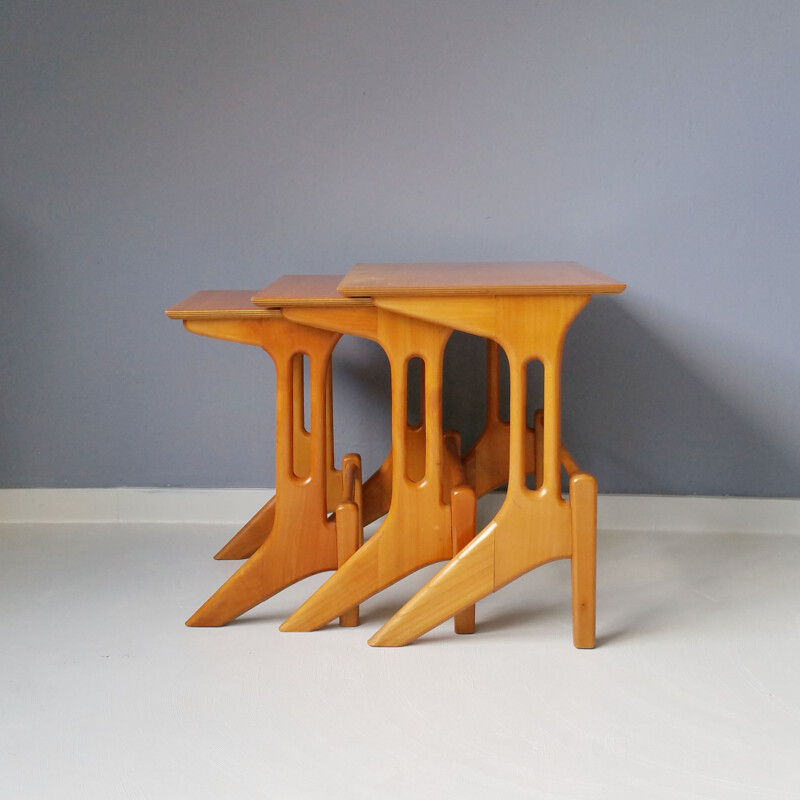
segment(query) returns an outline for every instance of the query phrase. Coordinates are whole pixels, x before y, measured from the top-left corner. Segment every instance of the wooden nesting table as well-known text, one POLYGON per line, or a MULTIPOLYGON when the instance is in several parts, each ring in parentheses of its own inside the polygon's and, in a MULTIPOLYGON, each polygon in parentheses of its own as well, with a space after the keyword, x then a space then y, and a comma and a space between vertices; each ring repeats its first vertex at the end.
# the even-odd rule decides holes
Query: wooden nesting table
POLYGON ((593 477, 580 471, 560 442, 560 380, 562 344, 570 323, 595 293, 621 293, 624 285, 575 263, 529 263, 495 264, 360 264, 344 277, 286 276, 260 292, 198 293, 167 312, 194 333, 262 346, 275 360, 277 381, 276 496, 217 556, 250 558, 188 621, 189 625, 222 625, 301 577, 335 568, 334 574, 280 626, 284 631, 309 631, 339 617, 342 624, 357 624, 359 603, 425 564, 446 560, 446 566, 369 640, 372 645, 404 645, 452 616, 458 633, 474 631, 474 603, 530 569, 554 559, 572 558, 574 643, 578 647, 594 647, 596 485, 593 477), (392 386, 392 450, 383 465, 361 488, 359 456, 347 454, 339 471, 333 466, 331 352, 342 333, 378 341, 389 358, 392 386), (441 403, 444 347, 454 329, 487 338, 487 417, 484 431, 471 451, 462 458, 458 433, 443 431, 441 403), (408 362, 417 356, 424 362, 424 396, 420 425, 410 426, 407 416, 408 362), (526 368, 534 358, 544 365, 544 409, 536 412, 533 431, 526 424, 526 368), (492 522, 475 537, 475 498, 507 481, 507 498, 492 522), (510 421, 499 419, 498 346, 505 350, 510 368, 510 421), (311 431, 303 427, 302 355, 310 361, 311 431), (362 521, 379 518, 389 508, 383 523, 362 548, 362 521), (570 474, 569 498, 561 498, 561 466, 570 474), (526 488, 525 476, 536 474, 535 489, 526 488))
MULTIPOLYGON (((351 453, 343 457, 341 471, 333 466, 331 354, 341 335, 317 328, 304 326, 284 318, 279 310, 263 309, 251 304, 252 291, 200 291, 167 311, 169 317, 182 320, 190 332, 218 339, 259 346, 272 357, 276 370, 277 419, 276 432, 276 495, 217 555, 218 559, 244 557, 248 559, 186 623, 191 626, 215 626, 225 624, 292 583, 316 573, 335 569, 346 561, 362 542, 363 505, 360 456, 351 453), (304 420, 303 355, 310 359, 310 431, 305 431, 304 420)), ((351 306, 367 305, 369 300, 348 300, 334 291, 338 278, 333 275, 305 288, 313 295, 307 302, 351 306)), ((384 513, 388 497, 382 497, 383 487, 373 482, 371 504, 376 517, 384 513)), ((358 608, 342 609, 341 625, 358 625, 358 608)))
POLYGON ((591 475, 581 472, 562 445, 560 429, 560 380, 563 342, 570 324, 596 293, 621 293, 625 285, 571 261, 496 264, 360 265, 351 271, 337 288, 346 296, 372 296, 377 307, 426 323, 434 323, 482 336, 499 344, 508 356, 510 384, 510 419, 507 498, 493 520, 369 640, 372 645, 402 645, 408 643, 446 619, 537 566, 561 558, 572 558, 573 634, 575 647, 588 648, 595 646, 596 482, 591 475), (543 429, 535 490, 525 487, 526 372, 529 361, 538 359, 544 366, 544 407, 539 423, 543 429), (570 475, 569 499, 561 498, 561 464, 570 475))

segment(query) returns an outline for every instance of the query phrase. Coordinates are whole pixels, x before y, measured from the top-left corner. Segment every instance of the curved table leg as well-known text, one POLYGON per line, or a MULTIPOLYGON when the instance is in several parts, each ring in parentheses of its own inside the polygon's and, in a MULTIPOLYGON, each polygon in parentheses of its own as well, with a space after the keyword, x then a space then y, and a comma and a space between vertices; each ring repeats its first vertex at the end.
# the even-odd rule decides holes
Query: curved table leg
POLYGON ((409 643, 451 617, 456 617, 467 607, 474 604, 494 591, 494 543, 495 525, 490 525, 450 561, 377 632, 367 642, 373 646, 401 646, 409 643))
MULTIPOLYGON (((480 497, 490 492, 508 481, 508 458, 510 439, 510 424, 501 419, 499 404, 500 381, 499 364, 499 345, 490 339, 487 342, 487 376, 486 380, 487 398, 486 418, 484 429, 476 442, 464 458, 464 470, 467 483, 475 489, 476 495, 480 497)), ((534 431, 526 427, 525 432, 525 469, 528 474, 536 473, 536 443, 534 431)))
MULTIPOLYGON (((191 626, 212 626, 223 625, 292 583, 317 572, 336 569, 339 563, 339 546, 335 521, 329 520, 327 511, 330 500, 327 483, 330 470, 328 436, 328 390, 331 352, 341 335, 299 325, 279 317, 260 320, 207 320, 193 322, 189 329, 207 336, 260 345, 272 356, 276 369, 277 420, 276 437, 276 491, 278 499, 271 531, 248 560, 186 623, 191 626), (309 433, 310 455, 307 461, 303 458, 303 445, 298 442, 298 407, 298 401, 297 364, 301 354, 308 355, 310 366, 311 429, 309 433)), ((342 534, 352 540, 352 530, 342 534)))
MULTIPOLYGON (((467 484, 473 487, 478 497, 492 491, 508 480, 509 424, 501 419, 499 408, 499 345, 487 339, 487 410, 484 430, 463 461, 467 484)), ((249 558, 266 538, 273 526, 277 494, 215 555, 215 559, 226 560, 249 558)), ((378 470, 363 483, 363 523, 367 525, 386 514, 390 506, 392 475, 392 455, 391 450, 378 470)), ((526 473, 536 473, 536 448, 534 431, 526 428, 526 473)), ((424 425, 407 428, 408 448, 424 455, 424 425)), ((303 446, 308 454, 308 435, 302 427, 302 405, 292 413, 295 423, 295 444, 303 446)), ((294 393, 302 402, 302 366, 298 375, 295 371, 295 382, 300 381, 300 389, 294 393)), ((336 488, 336 481, 329 474, 328 486, 336 488)), ((335 498, 328 508, 329 513, 334 512, 337 502, 335 498)), ((327 402, 332 405, 332 393, 329 385, 327 402)), ((332 425, 329 425, 329 434, 332 439, 332 425)))
MULTIPOLYGON (((273 527, 276 503, 278 499, 276 494, 244 525, 213 558, 220 560, 237 560, 249 558, 266 539, 273 527)), ((390 452, 377 471, 364 482, 362 517, 365 526, 388 513, 391 495, 391 472, 392 456, 390 452)), ((295 452, 295 458, 307 463, 310 458, 310 442, 308 433, 303 426, 303 383, 302 362, 298 368, 295 364, 294 377, 295 382, 294 397, 295 407, 293 411, 295 452)), ((328 489, 329 494, 328 513, 334 513, 339 502, 339 485, 340 471, 335 469, 333 459, 332 386, 329 377, 327 399, 327 427, 329 462, 328 489)), ((408 428, 409 448, 424 452, 424 425, 408 428)))
POLYGON ((505 502, 492 522, 372 637, 370 644, 384 646, 405 645, 461 610, 537 566, 556 559, 573 558, 573 591, 576 646, 591 647, 594 640, 594 479, 580 474, 569 457, 572 475, 570 503, 562 499, 560 489, 562 450, 560 442, 560 376, 563 339, 573 318, 588 301, 589 297, 538 297, 496 298, 493 307, 482 299, 394 299, 378 302, 386 307, 497 339, 503 344, 509 359, 510 385, 510 427, 508 491, 505 502), (537 475, 537 490, 525 487, 526 457, 526 366, 533 357, 544 363, 544 407, 541 442, 536 458, 543 464, 537 475))
MULTIPOLYGON (((266 539, 273 527, 277 497, 277 492, 229 541, 214 557, 219 560, 233 560, 249 558, 266 539)), ((292 414, 293 458, 295 470, 298 474, 306 474, 310 464, 311 452, 310 437, 304 426, 304 380, 302 356, 292 358, 292 414)), ((331 468, 333 459, 332 436, 332 427, 327 423, 332 417, 332 381, 330 373, 327 380, 326 399, 326 425, 331 468)), ((334 475, 328 474, 328 486, 335 485, 334 475)))
POLYGON ((273 495, 270 499, 213 557, 218 560, 237 560, 249 558, 267 538, 274 524, 277 496, 273 495))
POLYGON ((288 318, 375 339, 384 347, 390 362, 392 385, 392 489, 389 512, 379 530, 304 603, 281 626, 282 631, 307 631, 317 629, 341 614, 345 608, 360 602, 425 565, 450 558, 453 552, 450 507, 444 500, 442 473, 445 461, 441 415, 442 357, 451 329, 414 320, 374 308, 342 310, 330 309, 311 318, 301 309, 284 311, 288 318), (407 372, 409 359, 415 356, 422 358, 425 366, 425 403, 424 414, 425 444, 424 477, 419 475, 407 435, 407 372))

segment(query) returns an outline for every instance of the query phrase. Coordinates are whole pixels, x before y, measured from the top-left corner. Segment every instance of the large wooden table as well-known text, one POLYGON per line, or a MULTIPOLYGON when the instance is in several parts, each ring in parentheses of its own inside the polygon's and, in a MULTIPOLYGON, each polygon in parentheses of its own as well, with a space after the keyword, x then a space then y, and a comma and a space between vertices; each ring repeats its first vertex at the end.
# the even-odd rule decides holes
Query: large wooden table
POLYGON ((447 560, 445 567, 369 640, 372 645, 403 645, 452 616, 458 633, 474 631, 474 603, 532 568, 558 558, 572 558, 574 645, 594 647, 596 485, 592 476, 581 472, 560 441, 560 378, 562 345, 569 325, 594 294, 622 292, 624 285, 576 263, 530 263, 494 264, 363 264, 343 276, 286 276, 259 292, 200 292, 166 312, 195 333, 262 346, 275 360, 277 379, 276 496, 223 549, 217 557, 250 557, 186 624, 220 626, 296 580, 321 570, 337 570, 280 628, 287 631, 311 631, 338 617, 343 624, 357 624, 359 603, 425 564, 447 560), (342 333, 378 341, 389 358, 392 386, 392 452, 361 490, 359 457, 349 453, 338 471, 333 466, 331 352, 342 333), (442 430, 443 349, 454 329, 487 338, 487 416, 484 431, 471 451, 462 458, 458 434, 442 430), (474 538, 475 498, 507 481, 507 499, 491 523, 474 538), (408 363, 418 357, 424 363, 424 392, 420 424, 410 425, 407 413, 408 363), (544 408, 536 411, 534 429, 527 427, 526 369, 532 359, 544 366, 544 408), (507 355, 510 372, 510 421, 500 420, 498 353, 501 346, 507 355), (311 431, 303 427, 302 356, 310 360, 311 431), (384 514, 389 509, 377 532, 361 547, 361 524, 384 514), (561 466, 570 476, 569 498, 561 496, 561 466), (525 478, 535 472, 535 488, 528 489, 525 478))
MULTIPOLYGON (((596 293, 621 293, 625 285, 574 262, 526 263, 362 264, 350 271, 337 288, 344 296, 372 299, 379 314, 396 321, 383 327, 392 366, 393 384, 400 387, 409 356, 418 354, 425 362, 426 418, 430 427, 441 424, 442 349, 451 330, 455 329, 482 336, 500 345, 508 356, 510 381, 510 421, 506 499, 495 518, 369 640, 372 645, 404 645, 533 568, 558 558, 572 558, 574 644, 582 649, 595 646, 596 481, 580 470, 560 442, 560 384, 562 347, 569 325, 596 293), (543 435, 537 458, 536 489, 527 488, 526 365, 535 358, 544 366, 544 407, 539 419, 543 435), (561 497, 562 463, 571 477, 569 499, 561 497)), ((349 603, 359 602, 381 582, 381 574, 394 574, 396 557, 412 544, 419 546, 419 528, 435 498, 425 499, 421 489, 414 502, 412 495, 393 519, 391 507, 384 527, 285 622, 282 630, 309 630, 326 623, 349 603)), ((433 440, 428 442, 425 481, 433 480, 442 458, 433 440)), ((399 388, 393 392, 394 419, 401 416, 405 395, 399 388)), ((423 534, 424 544, 434 549, 435 537, 423 534)), ((405 489, 399 479, 394 486, 405 489)))

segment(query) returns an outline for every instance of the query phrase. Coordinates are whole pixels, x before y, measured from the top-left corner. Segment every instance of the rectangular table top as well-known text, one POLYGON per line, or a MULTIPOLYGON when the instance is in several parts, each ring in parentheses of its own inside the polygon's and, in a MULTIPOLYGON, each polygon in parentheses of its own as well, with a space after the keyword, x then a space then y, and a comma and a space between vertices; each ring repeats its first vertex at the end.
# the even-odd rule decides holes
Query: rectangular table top
POLYGON ((273 311, 259 307, 253 304, 250 299, 255 292, 252 290, 201 290, 166 310, 166 315, 173 319, 193 319, 265 317, 275 317, 280 316, 280 311, 273 311))
POLYGON ((268 308, 323 306, 338 306, 371 305, 371 300, 367 297, 350 298, 339 293, 336 288, 344 276, 341 275, 285 275, 252 296, 252 302, 259 307, 268 308))
POLYGON ((437 263, 391 263, 357 264, 338 285, 338 291, 350 297, 372 296, 487 295, 577 294, 620 293, 626 288, 625 284, 575 262, 441 262, 437 263))

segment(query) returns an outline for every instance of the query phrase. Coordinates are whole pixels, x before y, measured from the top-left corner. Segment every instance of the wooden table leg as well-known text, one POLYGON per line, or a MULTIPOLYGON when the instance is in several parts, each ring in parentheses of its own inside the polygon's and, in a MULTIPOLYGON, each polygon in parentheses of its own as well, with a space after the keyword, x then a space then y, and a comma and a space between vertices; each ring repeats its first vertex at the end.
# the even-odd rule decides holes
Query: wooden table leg
MULTIPOLYGON (((275 508, 278 500, 277 492, 230 540, 214 557, 219 560, 233 560, 249 558, 266 539, 274 523, 275 508)), ((364 526, 369 524, 387 513, 391 494, 391 453, 379 469, 363 484, 363 506, 361 510, 364 526)), ((293 378, 294 382, 292 415, 293 425, 294 458, 297 463, 310 463, 310 437, 304 426, 304 382, 302 358, 296 358, 293 363, 293 378)), ((341 471, 336 469, 334 462, 332 373, 329 371, 326 395, 326 428, 327 440, 326 461, 328 472, 327 482, 329 499, 327 512, 334 513, 339 502, 341 471)), ((418 435, 420 429, 409 429, 409 436, 418 435)))
MULTIPOLYGON (((336 506, 335 517, 337 544, 337 566, 341 567, 363 544, 363 492, 360 457, 356 454, 348 454, 343 460, 342 466, 344 495, 341 502, 336 506)), ((353 627, 359 625, 359 608, 356 604, 340 616, 340 625, 344 627, 353 627)))
MULTIPOLYGON (((272 529, 252 555, 186 623, 191 626, 214 626, 223 625, 294 582, 318 572, 337 569, 341 553, 352 551, 352 525, 341 527, 346 544, 339 544, 336 521, 328 518, 329 495, 327 486, 329 465, 327 386, 329 381, 331 352, 341 335, 296 324, 279 317, 253 320, 198 319, 185 321, 186 329, 199 334, 263 347, 273 359, 276 369, 277 417, 276 442, 276 502, 272 529), (302 353, 308 356, 310 364, 311 429, 308 433, 310 458, 303 458, 303 444, 298 441, 298 419, 302 420, 302 402, 298 405, 297 360, 302 353)), ((341 493, 344 498, 347 481, 343 479, 341 493)))
MULTIPOLYGON (((499 360, 499 345, 487 339, 487 408, 484 429, 472 448, 462 459, 466 484, 473 488, 477 497, 482 497, 508 481, 509 424, 500 417, 499 398, 500 387, 499 360)), ((364 482, 364 525, 368 524, 388 513, 391 495, 392 475, 392 455, 391 450, 378 470, 364 482)), ((411 463, 424 460, 425 440, 424 419, 419 425, 407 428, 407 449, 411 463)), ((535 474, 537 463, 536 435, 533 429, 527 428, 525 439, 525 461, 527 474, 535 474)), ((541 423, 541 410, 538 414, 541 423)))
POLYGON ((364 600, 423 566, 452 557, 453 543, 451 508, 444 495, 443 471, 446 460, 441 418, 442 364, 444 349, 451 332, 449 328, 411 319, 370 307, 350 309, 316 309, 311 315, 303 309, 285 309, 284 314, 290 319, 376 340, 385 350, 390 362, 392 386, 392 489, 389 512, 378 531, 304 603, 280 626, 283 631, 307 631, 317 629, 341 614, 343 610, 364 600), (424 418, 425 440, 424 475, 418 475, 408 446, 407 393, 408 360, 418 356, 424 361, 424 418))
MULTIPOLYGON (((479 498, 508 481, 509 424, 501 419, 499 405, 499 345, 487 339, 487 409, 484 429, 479 438, 464 459, 465 479, 479 498)), ((249 520, 214 557, 220 560, 244 559, 250 557, 266 538, 273 526, 277 493, 249 520)), ((363 524, 367 525, 388 513, 391 495, 392 453, 390 452, 377 471, 363 483, 363 524)), ((303 379, 302 362, 298 360, 294 372, 295 386, 293 414, 295 457, 310 459, 309 437, 303 426, 303 379)), ((411 454, 424 453, 425 430, 422 424, 407 429, 407 446, 411 454)), ((526 470, 529 475, 536 470, 536 448, 534 430, 526 429, 526 470)), ((329 468, 328 487, 337 489, 339 471, 333 466, 333 422, 328 425, 329 468)), ((328 417, 332 420, 332 391, 329 378, 327 398, 328 417)), ((332 513, 335 509, 335 499, 327 509, 332 513)))
MULTIPOLYGON (((487 339, 487 405, 484 429, 472 448, 464 457, 464 468, 467 484, 473 487, 478 497, 485 495, 508 481, 508 458, 510 438, 510 425, 501 418, 499 403, 500 390, 499 347, 497 343, 487 339)), ((525 434, 525 469, 528 474, 534 473, 536 468, 536 444, 534 431, 526 427, 525 434)))
MULTIPOLYGON (((448 468, 445 473, 448 479, 451 514, 452 549, 454 556, 472 541, 476 531, 477 501, 475 489, 467 484, 463 463, 460 456, 461 450, 460 434, 448 431, 445 435, 445 443, 448 456, 448 468)), ((470 605, 454 615, 454 631, 458 634, 470 634, 475 632, 475 605, 470 605)))
POLYGON ((493 520, 369 640, 371 645, 394 646, 406 644, 526 572, 542 564, 560 558, 573 558, 573 583, 575 642, 578 647, 594 646, 594 564, 595 528, 593 480, 576 472, 572 479, 570 500, 561 498, 560 481, 563 454, 560 439, 560 378, 562 345, 569 324, 590 298, 586 296, 495 297, 490 304, 485 298, 439 298, 389 299, 376 301, 384 307, 495 339, 504 347, 510 362, 510 434, 508 491, 505 502, 493 520), (526 394, 526 370, 528 361, 535 358, 544 363, 544 400, 541 484, 535 491, 525 486, 526 394))
MULTIPOLYGON (((235 560, 249 558, 267 538, 273 526, 277 499, 277 492, 229 541, 213 558, 220 560, 235 560)), ((292 362, 293 382, 292 420, 293 430, 293 456, 295 460, 306 464, 310 463, 310 438, 304 426, 304 381, 302 357, 295 357, 292 362)), ((329 407, 332 402, 330 377, 325 401, 329 407)), ((329 485, 334 482, 329 474, 328 479, 329 485)), ((332 440, 332 433, 329 428, 328 433, 332 440)))

